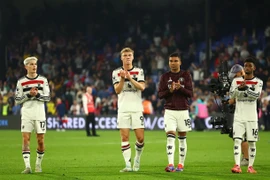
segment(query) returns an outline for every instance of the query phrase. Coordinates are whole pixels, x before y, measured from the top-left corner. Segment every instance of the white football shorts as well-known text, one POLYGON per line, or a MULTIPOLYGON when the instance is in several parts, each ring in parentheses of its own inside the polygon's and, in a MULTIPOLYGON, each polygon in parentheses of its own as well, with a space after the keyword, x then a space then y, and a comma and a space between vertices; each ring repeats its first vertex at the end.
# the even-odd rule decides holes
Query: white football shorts
POLYGON ((35 132, 38 134, 42 134, 46 133, 46 120, 22 120, 21 123, 21 132, 30 132, 30 133, 34 131, 35 132))
POLYGON ((117 117, 117 128, 121 129, 122 128, 128 128, 135 129, 144 128, 144 117, 142 112, 128 112, 124 113, 120 112, 117 117))
POLYGON ((245 139, 243 138, 246 134, 246 140, 249 141, 257 141, 258 139, 258 122, 256 121, 243 122, 235 120, 234 119, 233 128, 233 139, 238 138, 245 139))
POLYGON ((179 132, 187 132, 192 130, 191 123, 191 119, 189 115, 189 111, 187 110, 171 110, 165 109, 164 118, 164 122, 165 130, 166 132, 170 131, 179 132))

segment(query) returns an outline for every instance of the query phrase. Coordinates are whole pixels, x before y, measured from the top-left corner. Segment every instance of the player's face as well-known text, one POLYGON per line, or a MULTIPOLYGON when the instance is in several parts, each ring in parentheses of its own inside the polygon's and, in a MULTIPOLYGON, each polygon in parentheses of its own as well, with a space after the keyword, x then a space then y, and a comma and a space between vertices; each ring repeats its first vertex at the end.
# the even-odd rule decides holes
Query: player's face
POLYGON ((255 69, 255 68, 254 64, 250 62, 246 62, 244 65, 244 70, 247 75, 250 74, 252 74, 255 69))
POLYGON ((25 67, 28 73, 33 74, 31 73, 36 73, 37 71, 37 62, 35 60, 31 60, 26 66, 25 64, 25 67))
POLYGON ((131 65, 134 58, 133 53, 131 52, 123 52, 121 56, 121 60, 123 61, 123 64, 129 65, 130 63, 131 65))
POLYGON ((181 61, 179 58, 180 57, 170 57, 169 60, 169 66, 172 72, 179 72, 180 71, 181 61))

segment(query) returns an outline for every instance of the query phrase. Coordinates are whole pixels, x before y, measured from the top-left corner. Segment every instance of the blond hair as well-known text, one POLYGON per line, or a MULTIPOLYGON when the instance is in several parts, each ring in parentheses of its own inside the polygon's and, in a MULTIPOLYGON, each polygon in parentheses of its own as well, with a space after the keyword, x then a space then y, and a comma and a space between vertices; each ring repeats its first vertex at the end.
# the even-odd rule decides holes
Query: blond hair
POLYGON ((29 57, 25 59, 23 63, 25 64, 23 65, 26 65, 31 61, 33 60, 37 62, 38 60, 36 57, 32 56, 33 57, 29 57))
POLYGON ((120 53, 121 56, 124 52, 131 52, 134 56, 134 52, 131 48, 127 47, 125 48, 123 48, 120 53))

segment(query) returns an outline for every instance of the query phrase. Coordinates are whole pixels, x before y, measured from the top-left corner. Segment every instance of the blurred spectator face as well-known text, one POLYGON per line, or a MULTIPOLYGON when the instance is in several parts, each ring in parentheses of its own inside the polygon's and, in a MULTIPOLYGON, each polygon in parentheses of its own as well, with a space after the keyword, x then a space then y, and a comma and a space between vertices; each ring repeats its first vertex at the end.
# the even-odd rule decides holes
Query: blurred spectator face
POLYGON ((57 98, 56 102, 57 104, 61 104, 62 102, 63 101, 59 98, 57 98))
POLYGON ((92 88, 91 87, 87 87, 86 91, 88 92, 86 93, 92 94, 92 88))

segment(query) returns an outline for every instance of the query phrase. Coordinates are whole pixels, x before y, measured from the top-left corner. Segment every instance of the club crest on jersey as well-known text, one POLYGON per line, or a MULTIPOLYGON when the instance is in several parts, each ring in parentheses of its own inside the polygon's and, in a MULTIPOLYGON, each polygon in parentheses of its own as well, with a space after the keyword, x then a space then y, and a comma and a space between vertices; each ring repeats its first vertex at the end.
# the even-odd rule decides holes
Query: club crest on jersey
POLYGON ((182 77, 180 77, 179 80, 180 82, 184 82, 185 79, 182 77))
POLYGON ((182 88, 183 87, 184 88, 185 87, 182 83, 186 80, 182 77, 179 78, 179 80, 182 88))

